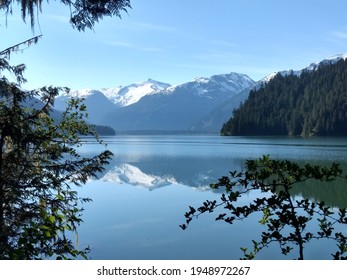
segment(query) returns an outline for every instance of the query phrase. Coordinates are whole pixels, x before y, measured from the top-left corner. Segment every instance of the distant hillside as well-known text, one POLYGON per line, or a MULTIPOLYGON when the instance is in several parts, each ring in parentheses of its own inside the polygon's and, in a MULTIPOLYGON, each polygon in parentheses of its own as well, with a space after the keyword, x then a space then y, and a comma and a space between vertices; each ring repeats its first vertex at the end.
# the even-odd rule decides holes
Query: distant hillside
POLYGON ((112 136, 116 135, 116 134, 115 130, 108 126, 94 125, 95 130, 99 135, 104 136, 112 136))
POLYGON ((55 101, 54 108, 60 111, 64 111, 66 108, 69 101, 71 97, 78 98, 84 98, 84 104, 86 105, 88 113, 88 122, 99 125, 104 125, 102 122, 104 113, 113 110, 118 107, 108 99, 101 91, 97 90, 79 90, 81 91, 77 91, 67 94, 58 96, 55 101))
POLYGON ((221 122, 217 119, 212 119, 207 117, 214 108, 228 101, 229 105, 234 108, 240 104, 240 100, 236 99, 234 104, 232 98, 237 95, 243 90, 252 86, 255 82, 246 75, 235 73, 215 75, 208 78, 198 78, 193 81, 176 86, 169 87, 154 94, 144 96, 137 102, 130 105, 113 110, 104 115, 103 124, 111 126, 121 133, 125 131, 128 133, 135 132, 154 132, 161 133, 170 132, 177 133, 188 132, 195 133, 199 132, 204 133, 218 133, 220 127, 226 119, 221 122))
POLYGON ((55 103, 55 109, 63 111, 71 97, 78 98, 83 98, 88 111, 88 122, 99 125, 112 127, 119 133, 134 134, 139 133, 143 134, 188 133, 218 133, 221 126, 228 118, 232 109, 238 106, 247 96, 238 94, 253 86, 255 82, 246 75, 237 73, 215 75, 205 79, 201 77, 189 82, 174 86, 150 79, 146 81, 132 84, 124 87, 104 88, 99 90, 87 89, 72 91, 57 97, 55 103), (224 104, 228 107, 218 110, 213 109, 224 104))
POLYGON ((205 115, 205 116, 192 126, 192 131, 208 131, 212 133, 218 133, 222 125, 230 118, 230 114, 234 109, 239 107, 241 103, 245 101, 253 85, 243 90, 215 107, 205 115))
POLYGON ((279 73, 264 83, 257 89, 251 91, 248 98, 238 109, 234 110, 231 118, 223 126, 221 130, 221 135, 298 135, 307 136, 316 135, 347 136, 347 62, 344 58, 328 61, 324 59, 323 63, 312 65, 298 74, 297 72, 290 72, 283 75, 279 73))

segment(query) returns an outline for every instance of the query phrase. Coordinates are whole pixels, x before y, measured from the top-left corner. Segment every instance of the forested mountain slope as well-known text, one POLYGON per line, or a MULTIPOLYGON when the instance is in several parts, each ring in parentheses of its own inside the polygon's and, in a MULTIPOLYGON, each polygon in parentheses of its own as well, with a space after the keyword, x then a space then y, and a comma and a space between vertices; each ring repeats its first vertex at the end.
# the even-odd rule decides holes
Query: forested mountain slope
POLYGON ((234 110, 231 118, 223 126, 221 130, 221 135, 300 135, 304 136, 319 135, 347 136, 347 60, 341 59, 333 63, 324 63, 317 65, 315 69, 305 70, 299 75, 293 72, 284 76, 279 73, 273 78, 258 89, 251 91, 248 98, 238 109, 234 110))

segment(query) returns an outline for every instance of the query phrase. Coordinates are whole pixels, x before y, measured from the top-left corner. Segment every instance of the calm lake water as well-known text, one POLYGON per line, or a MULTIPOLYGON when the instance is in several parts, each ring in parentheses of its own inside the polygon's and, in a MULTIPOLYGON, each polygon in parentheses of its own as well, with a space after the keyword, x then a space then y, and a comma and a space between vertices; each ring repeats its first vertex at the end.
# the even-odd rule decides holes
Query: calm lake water
MULTIPOLYGON (((251 137, 188 136, 118 136, 104 138, 107 148, 114 153, 114 158, 99 180, 92 180, 84 187, 78 190, 81 195, 92 198, 93 202, 84 205, 84 222, 79 229, 79 247, 90 245, 91 249, 90 258, 95 259, 237 259, 243 256, 240 247, 252 247, 251 239, 259 240, 261 228, 255 216, 244 222, 231 225, 215 220, 216 213, 202 215, 191 223, 188 229, 184 231, 178 226, 185 221, 184 214, 191 206, 198 207, 207 199, 218 199, 221 195, 208 189, 209 184, 215 182, 222 176, 227 175, 230 170, 242 169, 246 159, 256 159, 268 153, 273 159, 289 159, 304 163, 327 164, 338 161, 347 173, 347 138, 251 137)), ((308 188, 297 194, 314 199, 324 199, 331 205, 338 207, 347 207, 347 186, 340 183, 332 183, 329 188, 319 185, 308 188)), ((331 259, 329 249, 332 245, 326 241, 307 246, 306 259, 331 259)), ((271 247, 258 254, 257 259, 284 259, 277 247, 271 247)), ((89 155, 103 150, 104 147, 88 140, 80 150, 82 154, 89 155)), ((254 198, 250 195, 245 201, 254 198)))

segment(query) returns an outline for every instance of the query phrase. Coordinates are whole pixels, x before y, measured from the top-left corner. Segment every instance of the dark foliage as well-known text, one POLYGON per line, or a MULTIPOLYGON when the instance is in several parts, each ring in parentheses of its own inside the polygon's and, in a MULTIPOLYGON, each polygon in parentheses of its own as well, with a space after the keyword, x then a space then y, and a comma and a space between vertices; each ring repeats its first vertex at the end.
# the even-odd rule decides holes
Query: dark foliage
MULTIPOLYGON (((80 135, 92 135, 98 139, 92 127, 85 122, 86 108, 79 100, 72 99, 59 122, 51 117, 52 109, 55 97, 61 92, 69 89, 63 88, 44 87, 38 90, 28 91, 22 90, 20 86, 25 80, 23 76, 25 65, 11 66, 6 58, 14 48, 1 52, 0 63, 0 75, 7 71, 16 77, 17 83, 9 82, 5 76, 0 76, 0 259, 19 259, 66 258, 87 257, 88 248, 78 249, 78 242, 73 242, 70 238, 70 233, 75 233, 77 238, 77 227, 82 221, 82 203, 90 201, 90 198, 79 198, 76 188, 84 184, 91 177, 95 177, 111 159, 112 153, 107 150, 92 157, 86 158, 79 155, 77 149, 81 144, 80 135)), ((25 44, 31 43, 26 40, 25 44)))
POLYGON ((105 136, 112 136, 116 135, 116 133, 114 129, 108 126, 95 125, 94 128, 97 134, 105 136))
MULTIPOLYGON (((83 31, 87 28, 92 29, 94 24, 106 16, 114 16, 121 17, 121 11, 125 12, 132 7, 130 5, 130 0, 60 0, 60 2, 70 8, 70 21, 73 27, 78 29, 79 31, 83 31)), ((2 0, 0 3, 0 9, 5 10, 6 14, 11 14, 14 4, 17 3, 21 6, 22 16, 24 21, 29 17, 33 29, 39 11, 42 11, 42 0, 2 0)))
MULTIPOLYGON (((68 91, 68 88, 44 87, 38 90, 26 91, 20 87, 26 81, 23 75, 25 64, 13 66, 9 63, 10 55, 24 46, 35 44, 41 35, 19 43, 0 52, 0 244, 0 259, 36 259, 55 258, 59 259, 86 258, 89 248, 78 249, 78 239, 77 228, 82 221, 83 203, 90 202, 89 198, 79 197, 77 188, 87 182, 88 178, 97 176, 112 157, 112 153, 108 150, 91 157, 82 157, 77 150, 82 144, 80 136, 93 136, 101 143, 93 127, 84 121, 87 115, 86 106, 79 100, 72 99, 64 113, 58 119, 53 117, 53 106, 55 98, 61 91, 68 91), (6 73, 14 77, 16 82, 10 82, 6 77, 6 73), (76 235, 76 242, 71 241, 71 233, 76 235)), ((94 1, 84 0, 60 0, 61 3, 70 7, 70 21, 73 27, 79 30, 92 29, 95 23, 105 16, 121 16, 121 12, 130 8, 130 0, 98 0, 94 1)), ((42 9, 42 0, 1 0, 0 9, 7 15, 12 14, 13 6, 18 3, 21 8, 23 21, 29 18, 33 29, 38 16, 42 9)), ((102 127, 102 131, 113 132, 108 128, 102 127)))
POLYGON ((320 65, 318 68, 312 71, 303 71, 299 77, 293 73, 286 76, 278 74, 271 80, 259 89, 251 91, 249 97, 244 104, 234 111, 230 120, 224 124, 221 130, 221 135, 298 135, 307 136, 316 135, 347 136, 347 61, 340 59, 337 63, 320 65))
POLYGON ((259 251, 273 243, 278 244, 282 254, 287 255, 296 247, 298 254, 297 259, 304 260, 304 248, 311 240, 331 239, 337 244, 337 251, 332 253, 332 259, 347 259, 347 238, 343 233, 334 228, 339 224, 347 225, 346 209, 337 210, 328 206, 323 202, 313 202, 306 199, 292 196, 291 191, 294 186, 306 181, 313 184, 317 181, 329 182, 338 178, 347 178, 342 175, 342 171, 337 163, 328 168, 308 164, 302 166, 287 160, 279 161, 270 159, 267 155, 258 160, 247 160, 246 165, 246 170, 241 172, 236 171, 230 172, 230 176, 221 177, 218 183, 210 185, 212 189, 226 188, 220 200, 206 201, 199 208, 189 207, 189 211, 185 213, 186 223, 179 226, 185 230, 193 219, 204 213, 211 213, 221 206, 226 210, 215 218, 233 225, 236 221, 242 221, 251 215, 257 213, 261 214, 260 224, 267 228, 262 233, 259 241, 252 240, 253 248, 250 252, 246 247, 241 248, 245 259, 253 259, 259 251), (251 192, 259 192, 257 198, 246 204, 241 203, 243 196, 247 196, 251 192), (318 225, 318 231, 310 230, 312 224, 318 225))

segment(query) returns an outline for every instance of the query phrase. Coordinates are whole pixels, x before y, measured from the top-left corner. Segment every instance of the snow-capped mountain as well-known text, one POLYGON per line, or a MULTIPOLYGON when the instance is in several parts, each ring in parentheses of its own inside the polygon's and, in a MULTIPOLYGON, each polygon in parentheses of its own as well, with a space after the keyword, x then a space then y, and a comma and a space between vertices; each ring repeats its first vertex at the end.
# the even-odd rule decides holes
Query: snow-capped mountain
POLYGON ((147 80, 147 81, 136 83, 123 87, 108 88, 104 88, 100 90, 108 99, 117 105, 121 107, 127 106, 137 102, 144 96, 154 94, 166 89, 166 88, 170 87, 170 84, 160 82, 150 79, 147 80))
POLYGON ((149 79, 146 81, 132 84, 124 87, 120 86, 112 88, 103 88, 98 90, 92 89, 83 89, 71 91, 68 93, 63 93, 57 98, 59 107, 68 100, 72 97, 77 98, 83 98, 87 100, 92 96, 103 94, 106 98, 117 106, 122 107, 130 105, 137 102, 144 96, 154 94, 166 89, 172 85, 165 83, 156 81, 152 79, 149 79))
POLYGON ((313 71, 317 69, 320 65, 329 64, 333 64, 337 62, 342 59, 344 60, 347 59, 347 53, 342 53, 344 54, 335 55, 318 62, 312 63, 306 67, 300 70, 286 70, 274 72, 264 78, 257 83, 259 84, 268 82, 279 73, 283 76, 288 76, 286 75, 293 74, 299 76, 304 71, 313 71))
MULTIPOLYGON (((338 55, 332 56, 321 61, 320 62, 312 63, 310 65, 303 69, 304 70, 316 70, 319 65, 328 64, 333 64, 337 62, 342 59, 345 60, 347 59, 347 53, 343 53, 338 55)), ((301 69, 300 73, 302 71, 301 69)))
POLYGON ((313 71, 323 64, 327 64, 334 63, 342 59, 347 59, 347 53, 343 53, 345 54, 336 55, 315 63, 312 63, 306 67, 300 70, 285 70, 272 73, 256 83, 252 84, 250 87, 243 90, 237 95, 232 97, 231 99, 216 107, 210 112, 207 116, 200 120, 201 121, 195 125, 196 129, 201 130, 209 126, 212 127, 217 127, 221 128, 222 124, 226 122, 230 118, 232 110, 239 106, 240 102, 242 102, 247 98, 249 93, 251 89, 257 89, 263 84, 268 82, 279 73, 283 76, 288 76, 286 75, 293 74, 299 76, 304 71, 313 71))
POLYGON ((301 74, 302 70, 292 71, 294 70, 285 70, 281 71, 278 71, 274 72, 260 80, 259 82, 258 80, 256 87, 260 86, 260 85, 268 82, 274 78, 277 74, 281 74, 282 76, 286 76, 292 73, 293 73, 298 76, 301 74))
MULTIPOLYGON (((234 73, 229 74, 215 75, 209 78, 198 78, 193 81, 176 86, 170 87, 155 94, 144 96, 137 102, 125 107, 120 108, 105 115, 104 122, 119 131, 196 131, 202 127, 196 128, 196 124, 216 106, 219 105, 255 83, 247 75, 234 73)), ((217 132, 221 127, 204 126, 202 129, 206 132, 217 132)))
POLYGON ((224 94, 226 93, 229 97, 253 85, 254 81, 245 74, 233 73, 228 74, 214 75, 208 78, 202 77, 195 78, 193 81, 179 85, 170 87, 165 90, 169 93, 180 91, 183 90, 194 94, 199 96, 203 96, 211 98, 214 98, 216 94, 224 94))
POLYGON ((146 81, 132 84, 124 87, 104 88, 99 90, 87 89, 74 91, 56 98, 55 109, 62 110, 66 107, 66 102, 71 96, 84 98, 90 117, 90 122, 103 125, 109 125, 117 131, 138 132, 187 132, 209 132, 218 133, 223 123, 230 118, 233 109, 246 99, 251 89, 256 88, 269 81, 278 73, 284 76, 293 73, 298 76, 305 70, 312 71, 324 63, 335 63, 341 59, 347 59, 347 54, 336 55, 316 63, 312 63, 303 69, 294 71, 290 70, 275 72, 256 83, 245 74, 234 73, 215 75, 208 77, 200 77, 189 82, 174 86, 150 79, 146 81))
POLYGON ((143 96, 154 94, 169 87, 171 85, 150 79, 149 78, 146 82, 136 83, 124 87, 104 88, 100 90, 90 89, 84 89, 72 91, 68 93, 64 93, 57 97, 55 103, 55 108, 58 110, 63 111, 66 107, 68 101, 71 97, 78 98, 84 98, 84 102, 87 107, 89 117, 89 121, 95 124, 104 124, 104 114, 105 114, 118 108, 130 105, 139 101, 143 96))

